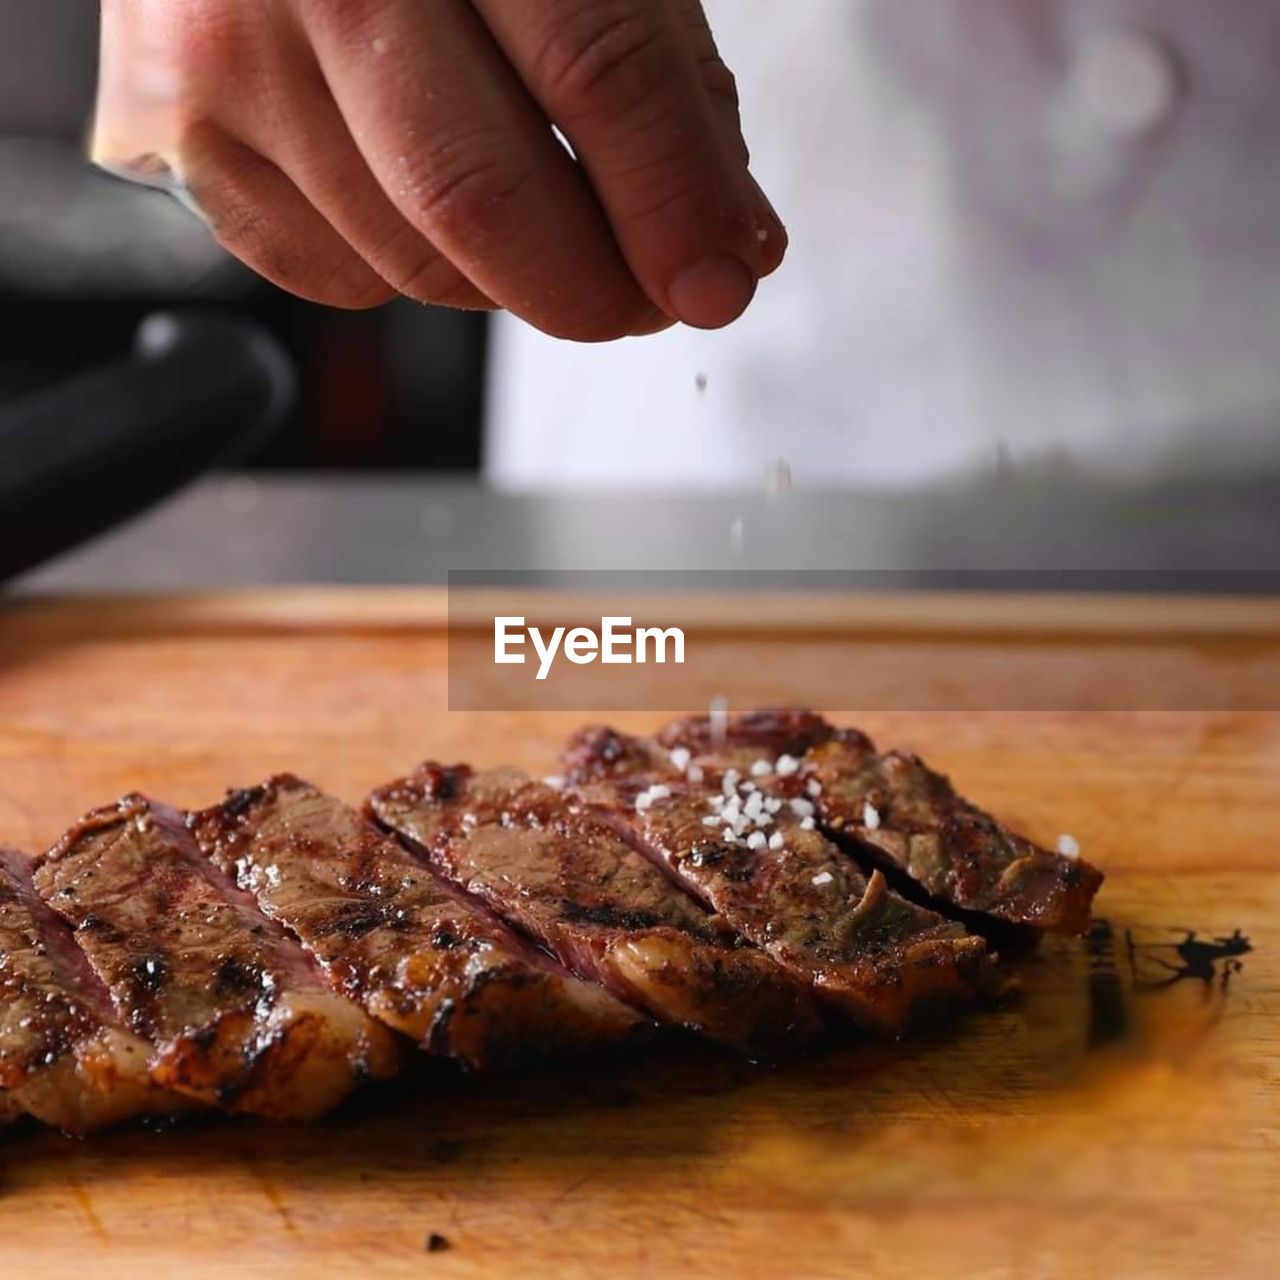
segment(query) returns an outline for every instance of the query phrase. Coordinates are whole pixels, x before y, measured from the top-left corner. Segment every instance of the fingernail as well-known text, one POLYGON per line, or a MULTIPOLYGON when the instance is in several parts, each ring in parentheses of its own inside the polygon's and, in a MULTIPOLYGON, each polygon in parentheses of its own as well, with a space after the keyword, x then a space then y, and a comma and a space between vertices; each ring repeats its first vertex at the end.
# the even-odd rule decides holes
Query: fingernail
POLYGON ((703 329, 716 329, 729 324, 743 313, 753 298, 757 283, 756 275, 739 259, 731 255, 723 254, 705 259, 679 272, 669 286, 668 293, 671 311, 680 321, 692 327, 703 329))

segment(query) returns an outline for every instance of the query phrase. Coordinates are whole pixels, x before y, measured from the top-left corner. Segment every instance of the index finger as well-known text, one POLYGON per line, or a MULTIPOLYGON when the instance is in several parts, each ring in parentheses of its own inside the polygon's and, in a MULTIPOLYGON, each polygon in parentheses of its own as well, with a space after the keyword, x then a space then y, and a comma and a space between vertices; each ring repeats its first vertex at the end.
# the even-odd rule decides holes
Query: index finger
POLYGON ((686 24, 669 0, 474 0, 475 6, 534 98, 569 140, 606 213, 628 265, 648 296, 664 311, 695 327, 717 328, 737 318, 750 302, 760 275, 761 232, 742 148, 726 136, 705 88, 686 24))

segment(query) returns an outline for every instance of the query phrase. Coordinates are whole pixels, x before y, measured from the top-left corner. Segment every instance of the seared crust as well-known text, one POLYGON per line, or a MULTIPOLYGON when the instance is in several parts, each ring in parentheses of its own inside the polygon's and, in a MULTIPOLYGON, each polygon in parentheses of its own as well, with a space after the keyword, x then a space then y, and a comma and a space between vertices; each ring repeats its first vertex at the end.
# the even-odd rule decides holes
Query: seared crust
POLYGON ((691 782, 668 763, 665 773, 622 774, 616 761, 654 758, 652 752, 613 733, 590 730, 573 741, 565 757, 578 797, 666 866, 723 919, 793 973, 810 981, 825 1002, 863 1026, 897 1034, 922 1006, 988 991, 999 985, 982 940, 967 935, 962 927, 892 893, 878 872, 869 879, 818 830, 805 828, 799 815, 784 805, 771 821, 771 833, 781 836, 781 847, 749 847, 745 840, 726 840, 720 824, 708 825, 712 798, 723 794, 723 775, 716 763, 706 762, 700 781, 691 782), (636 798, 657 780, 666 792, 638 808, 636 798), (598 768, 589 761, 593 744, 608 744, 608 759, 598 768))
POLYGON ((837 729, 810 712, 766 711, 730 719, 717 743, 706 716, 671 723, 657 735, 665 748, 684 747, 723 766, 749 770, 753 760, 793 756, 800 765, 791 778, 770 780, 784 792, 812 798, 820 826, 850 852, 895 877, 904 876, 919 885, 942 909, 988 917, 1006 924, 1068 934, 1083 934, 1088 926, 1092 901, 1103 880, 1102 873, 1085 861, 1046 850, 1014 832, 956 794, 947 777, 930 770, 917 756, 895 751, 880 753, 865 735, 854 729, 837 729))
POLYGON ((351 807, 286 774, 253 789, 232 792, 224 804, 191 817, 190 825, 206 855, 254 897, 262 910, 294 933, 340 988, 382 1022, 406 1034, 426 1050, 478 1067, 613 1043, 634 1033, 642 1020, 606 992, 577 979, 522 942, 499 921, 446 885, 351 807))
POLYGON ((25 1111, 69 1133, 83 1134, 139 1114, 173 1110, 179 1101, 152 1085, 146 1065, 151 1045, 117 1024, 106 993, 79 951, 67 926, 39 900, 32 885, 30 863, 19 855, 0 848, 0 1112, 9 1112, 11 1120, 25 1111))
POLYGON ((426 763, 407 778, 372 793, 368 807, 379 820, 408 839, 436 869, 546 947, 577 973, 598 982, 663 1021, 681 1025, 751 1054, 776 1053, 783 1045, 802 1044, 820 1031, 821 1024, 808 989, 757 949, 749 947, 601 820, 572 807, 560 793, 512 768, 480 772, 426 763))
POLYGON ((128 1029, 154 1043, 149 1065, 151 1077, 159 1085, 203 1104, 279 1119, 311 1119, 331 1108, 366 1076, 390 1076, 399 1064, 392 1038, 357 1007, 333 992, 307 956, 204 861, 180 815, 136 795, 93 813, 71 829, 37 864, 34 883, 44 899, 68 924, 128 1029))

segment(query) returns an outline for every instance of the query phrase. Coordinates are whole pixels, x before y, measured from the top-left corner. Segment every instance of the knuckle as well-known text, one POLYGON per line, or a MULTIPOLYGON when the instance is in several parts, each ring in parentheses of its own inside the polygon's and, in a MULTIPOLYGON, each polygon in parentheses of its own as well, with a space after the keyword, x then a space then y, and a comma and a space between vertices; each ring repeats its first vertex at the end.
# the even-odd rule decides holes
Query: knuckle
POLYGON ((508 233, 515 223, 515 212, 521 193, 534 177, 532 169, 513 166, 499 157, 497 149, 483 140, 471 139, 438 149, 423 162, 421 176, 410 184, 415 221, 447 241, 479 245, 508 233))
POLYGON ((599 113, 624 114, 645 101, 662 86, 667 70, 664 58, 664 31, 658 19, 646 9, 616 3, 587 4, 548 36, 535 63, 534 77, 550 96, 555 112, 570 121, 599 113))

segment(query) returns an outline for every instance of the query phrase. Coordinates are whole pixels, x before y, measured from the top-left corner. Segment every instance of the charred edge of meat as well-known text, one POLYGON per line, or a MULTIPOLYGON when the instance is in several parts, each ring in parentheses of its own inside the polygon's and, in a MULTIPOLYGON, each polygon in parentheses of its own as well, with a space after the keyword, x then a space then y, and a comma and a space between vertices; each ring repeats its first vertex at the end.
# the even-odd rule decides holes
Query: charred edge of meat
POLYGON ((206 809, 188 812, 185 825, 194 832, 198 832, 202 841, 224 847, 233 845, 250 813, 259 805, 271 801, 279 792, 308 789, 308 784, 290 772, 274 775, 261 784, 247 788, 229 788, 222 803, 206 809))
POLYGON ((576 732, 567 742, 561 757, 563 771, 570 782, 622 778, 654 769, 659 763, 642 739, 621 733, 607 726, 588 726, 576 732))
POLYGON ((674 720, 658 731, 654 740, 668 750, 683 747, 696 756, 729 749, 755 748, 772 758, 785 754, 800 756, 812 747, 843 733, 857 733, 857 731, 839 731, 821 716, 802 708, 775 708, 760 710, 732 717, 726 723, 723 736, 718 736, 710 716, 695 716, 674 720))

